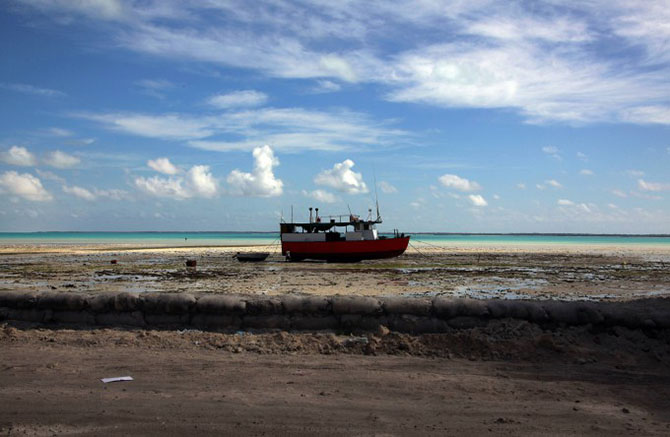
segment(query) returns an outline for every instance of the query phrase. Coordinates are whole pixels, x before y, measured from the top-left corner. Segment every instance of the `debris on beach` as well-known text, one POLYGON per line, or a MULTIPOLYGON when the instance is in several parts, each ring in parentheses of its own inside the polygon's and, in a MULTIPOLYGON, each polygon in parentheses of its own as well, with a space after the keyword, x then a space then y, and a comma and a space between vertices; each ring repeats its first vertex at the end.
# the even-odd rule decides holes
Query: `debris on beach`
POLYGON ((107 383, 117 382, 128 381, 133 381, 134 379, 130 376, 123 376, 121 377, 116 377, 102 378, 101 381, 106 384, 107 383))

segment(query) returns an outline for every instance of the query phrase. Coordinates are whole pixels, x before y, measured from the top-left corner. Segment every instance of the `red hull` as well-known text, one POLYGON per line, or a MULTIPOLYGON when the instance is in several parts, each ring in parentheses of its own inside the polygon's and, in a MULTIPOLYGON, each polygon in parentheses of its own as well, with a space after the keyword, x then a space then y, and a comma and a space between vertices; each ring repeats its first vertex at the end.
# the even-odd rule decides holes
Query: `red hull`
POLYGON ((406 249, 408 245, 410 237, 403 237, 372 240, 348 241, 316 242, 282 242, 282 254, 289 257, 290 260, 299 261, 305 259, 309 259, 333 261, 356 261, 368 259, 374 259, 391 258, 401 255, 406 249))

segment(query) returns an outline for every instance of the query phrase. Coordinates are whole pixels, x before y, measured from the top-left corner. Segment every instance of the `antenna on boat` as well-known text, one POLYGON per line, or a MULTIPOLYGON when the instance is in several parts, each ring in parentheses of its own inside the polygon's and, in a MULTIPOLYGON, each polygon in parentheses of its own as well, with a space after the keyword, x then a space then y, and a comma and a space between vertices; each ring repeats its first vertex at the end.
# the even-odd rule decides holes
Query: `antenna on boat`
POLYGON ((376 213, 377 217, 375 221, 379 223, 381 223, 381 218, 379 208, 378 197, 377 186, 376 177, 376 173, 373 171, 375 193, 375 195, 376 213))

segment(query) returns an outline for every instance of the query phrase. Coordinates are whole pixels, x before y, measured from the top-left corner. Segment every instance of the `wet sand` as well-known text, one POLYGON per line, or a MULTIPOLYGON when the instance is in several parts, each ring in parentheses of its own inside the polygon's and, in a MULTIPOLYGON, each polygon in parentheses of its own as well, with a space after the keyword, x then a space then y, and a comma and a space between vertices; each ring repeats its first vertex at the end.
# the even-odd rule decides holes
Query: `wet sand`
POLYGON ((485 247, 462 246, 441 248, 429 247, 412 248, 398 258, 346 264, 317 262, 287 263, 275 248, 265 263, 240 263, 231 256, 238 251, 262 250, 268 247, 124 248, 104 246, 0 246, 0 290, 55 290, 79 292, 117 291, 152 292, 229 293, 280 295, 288 293, 331 295, 342 294, 380 296, 432 296, 441 295, 478 298, 592 300, 622 300, 670 295, 670 247, 530 246, 521 248, 513 246, 485 247), (197 261, 197 269, 187 269, 184 262, 189 258, 197 261))

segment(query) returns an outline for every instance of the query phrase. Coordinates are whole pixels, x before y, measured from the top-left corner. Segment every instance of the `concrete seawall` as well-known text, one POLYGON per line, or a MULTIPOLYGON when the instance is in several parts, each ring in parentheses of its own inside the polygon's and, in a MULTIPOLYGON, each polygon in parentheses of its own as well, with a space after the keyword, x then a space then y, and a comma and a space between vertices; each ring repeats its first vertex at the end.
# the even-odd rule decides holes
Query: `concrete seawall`
POLYGON ((395 331, 410 333, 437 333, 486 325, 489 320, 511 318, 547 326, 570 326, 589 325, 607 327, 621 326, 633 329, 670 329, 670 299, 645 299, 627 302, 583 302, 457 299, 445 297, 425 298, 337 296, 303 296, 293 295, 271 296, 207 294, 197 296, 189 294, 151 294, 119 293, 83 294, 76 293, 0 291, 0 321, 7 320, 52 324, 64 324, 98 326, 127 326, 149 328, 195 328, 209 330, 249 329, 371 331, 383 325, 395 331))

